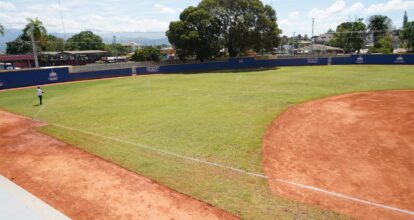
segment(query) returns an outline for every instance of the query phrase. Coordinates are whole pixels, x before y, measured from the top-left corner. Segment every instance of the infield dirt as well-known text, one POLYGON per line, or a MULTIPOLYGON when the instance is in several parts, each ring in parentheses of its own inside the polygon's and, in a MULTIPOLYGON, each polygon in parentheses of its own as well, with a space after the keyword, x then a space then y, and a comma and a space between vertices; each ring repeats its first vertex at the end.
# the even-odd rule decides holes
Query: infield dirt
POLYGON ((333 192, 412 212, 414 212, 414 91, 386 91, 382 92, 371 92, 343 95, 310 102, 288 109, 275 120, 269 128, 264 139, 264 163, 265 171, 269 178, 270 186, 275 193, 311 204, 315 204, 362 219, 414 219, 413 215, 345 199, 306 189, 291 186, 281 183, 277 179, 289 180, 293 182, 324 189, 333 192))
POLYGON ((222 210, 221 210, 172 190, 153 181, 85 152, 38 132, 34 128, 43 124, 25 118, 0 111, 0 174, 6 177, 44 201, 74 219, 238 219, 222 210))

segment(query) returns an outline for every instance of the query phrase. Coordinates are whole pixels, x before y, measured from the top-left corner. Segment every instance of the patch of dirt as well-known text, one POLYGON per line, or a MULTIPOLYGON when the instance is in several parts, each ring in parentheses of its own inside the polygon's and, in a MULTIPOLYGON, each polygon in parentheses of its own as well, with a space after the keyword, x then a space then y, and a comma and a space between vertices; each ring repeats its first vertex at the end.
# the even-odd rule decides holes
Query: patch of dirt
POLYGON ((73 219, 181 219, 238 219, 224 211, 174 191, 157 183, 83 151, 38 132, 33 127, 42 125, 25 118, 0 111, 0 174, 9 179, 73 219))
POLYGON ((263 144, 265 173, 269 176, 270 186, 275 193, 307 203, 314 204, 362 219, 414 219, 414 215, 377 207, 282 183, 276 179, 286 180, 323 189, 388 206, 414 212, 414 91, 382 91, 343 95, 305 103, 287 110, 276 119, 269 128, 264 138, 263 144))

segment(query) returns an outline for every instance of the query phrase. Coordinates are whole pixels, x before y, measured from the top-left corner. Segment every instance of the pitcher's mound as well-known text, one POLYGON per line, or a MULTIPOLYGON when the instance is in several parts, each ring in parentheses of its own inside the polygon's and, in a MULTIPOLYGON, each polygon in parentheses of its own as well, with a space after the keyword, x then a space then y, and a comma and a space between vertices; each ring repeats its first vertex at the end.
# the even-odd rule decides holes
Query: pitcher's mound
POLYGON ((265 171, 268 176, 272 190, 287 197, 314 204, 341 212, 355 217, 367 219, 414 219, 414 91, 385 91, 343 95, 310 102, 292 108, 283 113, 269 128, 264 139, 264 163, 265 171))

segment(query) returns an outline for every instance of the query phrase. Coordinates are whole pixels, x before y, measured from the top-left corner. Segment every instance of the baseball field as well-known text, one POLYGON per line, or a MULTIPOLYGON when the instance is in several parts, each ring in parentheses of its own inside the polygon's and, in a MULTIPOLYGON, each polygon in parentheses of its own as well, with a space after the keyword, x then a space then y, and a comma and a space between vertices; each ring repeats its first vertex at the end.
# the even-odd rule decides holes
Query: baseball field
MULTIPOLYGON (((264 168, 263 139, 272 123, 283 111, 310 101, 344 94, 369 91, 396 90, 414 90, 414 68, 410 66, 351 66, 291 67, 246 71, 232 71, 196 74, 152 75, 68 83, 44 87, 44 105, 37 106, 36 90, 32 88, 0 92, 0 109, 35 119, 48 124, 35 129, 57 139, 158 182, 167 187, 217 207, 243 219, 349 219, 353 210, 364 209, 368 204, 343 211, 309 200, 300 200, 302 192, 290 197, 278 191, 278 187, 269 187, 268 170, 264 168)), ((392 207, 408 212, 403 217, 412 217, 410 204, 402 208, 395 205, 359 196, 357 186, 354 191, 346 192, 333 188, 329 192, 350 196, 351 202, 360 203, 355 198, 392 208, 385 211, 393 212, 392 207)), ((405 192, 413 199, 412 186, 404 186, 405 192)), ((324 179, 324 172, 314 172, 315 179, 324 179)), ((406 181, 413 180, 412 168, 406 181)), ((405 94, 405 99, 409 99, 414 96, 405 94)), ((275 174, 270 174, 279 178, 289 180, 275 174)), ((413 148, 407 154, 413 156, 413 148)), ((291 136, 288 141, 295 141, 291 136)), ((413 147, 411 141, 408 146, 413 147)), ((398 109, 393 113, 398 114, 398 109)))

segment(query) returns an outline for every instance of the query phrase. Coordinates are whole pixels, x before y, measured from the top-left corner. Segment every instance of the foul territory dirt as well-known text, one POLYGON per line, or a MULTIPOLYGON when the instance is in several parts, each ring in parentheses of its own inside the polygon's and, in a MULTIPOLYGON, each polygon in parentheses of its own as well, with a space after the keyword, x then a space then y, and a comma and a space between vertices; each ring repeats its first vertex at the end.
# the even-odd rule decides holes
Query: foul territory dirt
POLYGON ((223 211, 179 193, 143 177, 52 138, 33 129, 40 124, 24 118, 0 111, 0 174, 8 178, 25 189, 73 219, 234 219, 236 218, 223 211))
POLYGON ((414 211, 414 91, 385 91, 343 95, 310 102, 289 109, 276 119, 269 128, 264 139, 264 163, 265 171, 268 176, 272 190, 287 197, 331 209, 362 219, 414 219, 414 215, 410 214, 414 211), (301 184, 320 188, 325 190, 407 211, 410 212, 405 213, 362 203, 291 185, 280 182, 281 179, 301 184))

